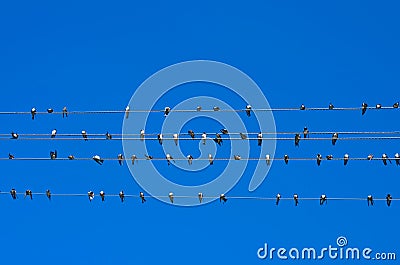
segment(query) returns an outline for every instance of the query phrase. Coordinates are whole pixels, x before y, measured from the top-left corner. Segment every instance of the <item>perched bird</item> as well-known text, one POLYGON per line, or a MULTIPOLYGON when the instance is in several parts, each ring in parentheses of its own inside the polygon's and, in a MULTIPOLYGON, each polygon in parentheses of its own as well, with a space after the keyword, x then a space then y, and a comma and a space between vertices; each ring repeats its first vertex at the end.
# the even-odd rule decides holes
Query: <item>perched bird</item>
POLYGON ((306 109, 304 104, 303 103, 300 107, 300 110, 305 110, 306 109))
POLYGON ((104 191, 100 191, 99 195, 100 195, 102 201, 104 202, 105 198, 105 194, 104 191))
POLYGON ((152 160, 153 158, 154 157, 150 155, 146 155, 145 153, 145 156, 146 160, 152 160))
POLYGON ((62 110, 63 119, 64 117, 68 117, 68 111, 66 105, 62 110))
POLYGON ((387 206, 390 206, 391 205, 392 197, 390 194, 387 194, 386 198, 387 206))
POLYGON ((145 131, 146 130, 142 129, 140 131, 140 140, 143 141, 145 137, 145 131))
POLYGON ((146 202, 146 200, 143 192, 140 192, 139 197, 140 195, 141 201, 142 203, 146 202))
POLYGON ((17 194, 15 189, 13 189, 15 188, 11 189, 10 193, 13 199, 17 199, 17 194))
POLYGON ((122 167, 124 159, 124 158, 123 154, 118 154, 118 157, 117 155, 119 165, 121 165, 122 167))
POLYGON ((165 117, 169 115, 167 114, 169 114, 171 109, 169 108, 171 107, 165 107, 164 111, 164 115, 165 117))
POLYGON ((220 202, 223 201, 221 202, 226 203, 227 199, 225 195, 226 194, 221 194, 219 198, 220 202))
POLYGON ((132 155, 131 157, 132 165, 134 165, 135 161, 137 158, 137 156, 136 155, 132 155))
POLYGON ((48 108, 47 111, 47 113, 51 114, 52 113, 55 111, 51 108, 48 108))
POLYGON ((187 155, 188 163, 190 165, 192 165, 193 158, 192 155, 188 154, 190 155, 187 155))
POLYGON ((399 153, 396 153, 394 157, 395 157, 396 165, 399 166, 400 164, 400 157, 399 153))
POLYGON ((327 155, 326 158, 328 160, 332 160, 333 159, 333 155, 327 155))
POLYGON ((10 152, 8 155, 9 160, 10 159, 14 159, 15 158, 14 155, 13 156, 10 152))
POLYGON ((203 197, 203 193, 199 192, 198 195, 199 202, 202 203, 203 197))
POLYGON ((130 107, 128 106, 126 106, 125 111, 125 118, 128 119, 130 111, 130 107))
POLYGON ((329 105, 329 110, 333 110, 334 108, 334 106, 331 102, 329 105))
POLYGON ((213 139, 220 147, 223 141, 221 135, 218 133, 216 133, 216 137, 213 139))
POLYGON ((220 130, 221 133, 226 135, 227 133, 228 135, 228 130, 224 128, 220 130))
POLYGON ((57 150, 53 151, 50 151, 50 157, 53 161, 54 160, 57 158, 57 150))
POLYGON ((125 197, 123 190, 122 189, 119 193, 119 196, 121 200, 121 202, 123 202, 125 197))
POLYGON ((166 154, 166 158, 168 165, 169 166, 172 160, 175 164, 175 162, 173 158, 170 154, 166 154))
POLYGON ((258 146, 261 146, 262 145, 262 141, 263 137, 261 132, 259 132, 257 137, 258 141, 258 146))
POLYGON ((107 131, 105 135, 107 140, 112 140, 112 135, 108 132, 107 131))
POLYGON ((374 204, 372 195, 368 195, 367 197, 367 201, 369 207, 371 204, 373 207, 373 203, 374 204))
POLYGON ((12 139, 18 139, 19 135, 17 133, 13 132, 11 133, 12 139))
POLYGON ((368 158, 366 159, 371 161, 373 158, 374 157, 373 154, 370 154, 366 157, 368 158))
POLYGON ((35 108, 32 108, 31 111, 31 115, 33 121, 37 112, 35 108))
POLYGON ((197 111, 201 111, 202 107, 201 106, 197 106, 196 109, 197 111))
POLYGON ((70 160, 74 160, 76 158, 72 155, 69 155, 68 158, 70 160))
POLYGON ((362 115, 364 115, 367 110, 368 106, 368 104, 364 102, 363 104, 362 102, 362 115))
POLYGON ((161 133, 157 135, 157 138, 160 145, 162 145, 163 137, 163 136, 161 133))
POLYGON ((174 195, 171 191, 169 194, 170 195, 168 195, 171 202, 172 203, 174 203, 174 195))
POLYGON ((217 106, 214 106, 213 109, 215 111, 219 111, 221 109, 217 106))
POLYGON ((307 138, 309 133, 309 131, 307 127, 304 127, 303 132, 304 139, 305 138, 307 138))
POLYGON ((28 189, 28 190, 25 191, 25 195, 24 198, 27 196, 29 196, 32 201, 33 198, 32 191, 28 189))
POLYGON ((390 161, 388 162, 392 163, 390 159, 388 158, 387 154, 383 153, 385 154, 382 154, 382 161, 385 166, 387 165, 387 161, 390 161))
POLYGON ((195 138, 195 134, 193 130, 188 130, 188 133, 193 140, 195 138))
POLYGON ((393 105, 393 108, 398 108, 399 106, 399 102, 395 102, 393 105))
POLYGON ((104 159, 100 159, 102 158, 98 155, 96 155, 92 157, 93 160, 100 165, 102 165, 104 163, 104 159))
POLYGON ((82 136, 86 142, 88 139, 87 132, 84 130, 83 129, 81 133, 82 135, 82 136))
POLYGON ((54 128, 51 132, 51 138, 55 138, 56 134, 57 134, 57 130, 55 129, 54 128))
POLYGON ((175 143, 176 147, 178 144, 178 134, 176 133, 174 134, 173 135, 173 139, 175 143))
POLYGON ((317 154, 317 165, 320 166, 322 159, 322 155, 321 154, 317 154))
POLYGON ((376 107, 376 109, 381 109, 382 107, 382 105, 381 104, 377 104, 376 107))
POLYGON ((268 153, 265 157, 267 165, 269 166, 271 162, 270 156, 268 153))
POLYGON ((280 196, 279 192, 276 196, 276 205, 278 205, 281 198, 281 194, 280 196))
POLYGON ((207 136, 205 132, 203 132, 201 137, 203 142, 203 145, 207 144, 206 143, 207 136))
POLYGON ((239 155, 234 155, 234 160, 241 160, 241 156, 239 155))
POLYGON ((299 202, 298 197, 298 196, 299 195, 295 194, 294 193, 293 198, 295 202, 295 206, 297 206, 299 202))
POLYGON ((294 143, 295 141, 295 146, 298 147, 299 146, 300 138, 301 138, 300 134, 296 133, 295 136, 295 138, 294 143))
POLYGON ((212 165, 213 165, 214 161, 212 154, 209 154, 208 156, 209 164, 212 165))
POLYGON ((251 105, 247 105, 246 108, 246 113, 249 118, 251 115, 251 109, 252 109, 251 105))
POLYGON ((344 156, 344 160, 343 158, 344 162, 345 167, 346 166, 349 160, 349 155, 346 153, 344 156))
POLYGON ((46 191, 46 195, 49 200, 51 200, 51 192, 48 188, 46 191))
POLYGON ((320 205, 323 205, 327 200, 327 198, 325 194, 322 194, 320 197, 320 205))
POLYGON ((88 197, 90 202, 94 199, 94 195, 95 196, 93 191, 89 191, 88 193, 88 197))
POLYGON ((241 140, 242 139, 244 140, 247 139, 247 135, 246 135, 242 133, 240 133, 241 140))
POLYGON ((338 139, 338 133, 334 132, 336 133, 333 133, 332 138, 332 145, 335 145, 338 139))
POLYGON ((286 153, 284 156, 284 160, 287 165, 289 161, 289 157, 286 153))

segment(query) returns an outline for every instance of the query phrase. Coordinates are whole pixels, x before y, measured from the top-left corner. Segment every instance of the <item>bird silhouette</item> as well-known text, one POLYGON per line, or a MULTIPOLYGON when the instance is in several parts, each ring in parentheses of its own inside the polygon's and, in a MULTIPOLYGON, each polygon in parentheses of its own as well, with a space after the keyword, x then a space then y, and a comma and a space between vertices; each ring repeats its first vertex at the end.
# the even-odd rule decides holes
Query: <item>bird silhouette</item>
POLYGON ((321 154, 317 154, 317 165, 320 166, 322 159, 322 155, 321 154))
POLYGON ((140 192, 139 197, 140 195, 141 201, 142 203, 146 202, 146 200, 143 192, 140 192))
POLYGON ((368 104, 364 102, 362 104, 362 114, 363 116, 366 112, 368 107, 368 104))
POLYGON ((124 159, 124 158, 123 154, 118 154, 118 157, 117 155, 119 165, 121 165, 122 167, 124 159))
POLYGON ((191 165, 192 165, 193 157, 193 156, 189 154, 188 156, 187 154, 188 164, 191 165))
POLYGON ((343 161, 344 159, 344 165, 346 166, 349 160, 349 155, 347 154, 345 154, 344 157, 343 161))
POLYGON ((100 195, 102 201, 104 202, 105 200, 105 192, 104 191, 100 191, 99 195, 100 195))
POLYGON ((261 132, 259 132, 257 137, 258 141, 258 146, 261 146, 262 144, 262 142, 263 136, 261 132))
POLYGON ((334 132, 336 133, 333 133, 332 138, 332 145, 335 145, 338 139, 338 133, 334 132))
POLYGON ((173 139, 176 146, 178 145, 178 134, 176 133, 174 134, 173 135, 173 139))
POLYGON ((193 140, 195 138, 195 134, 193 130, 188 130, 188 133, 193 140))
POLYGON ((163 136, 161 133, 157 135, 157 138, 160 145, 162 145, 163 140, 163 136))
POLYGON ((218 133, 216 133, 216 137, 213 139, 220 147, 223 141, 221 135, 218 133))
POLYGON ((62 110, 63 119, 64 117, 68 117, 68 111, 66 105, 62 110))
POLYGON ((31 111, 31 115, 33 121, 35 118, 35 116, 37 112, 35 108, 32 108, 31 111))
POLYGON ((102 158, 98 155, 96 155, 92 157, 93 160, 100 165, 102 165, 104 163, 104 159, 100 159, 102 158))
POLYGON ((294 142, 296 147, 300 146, 299 145, 300 139, 301 138, 300 134, 296 133, 295 135, 295 139, 294 142))
POLYGON ((249 118, 251 115, 251 109, 252 109, 251 105, 247 105, 246 108, 246 114, 249 118))

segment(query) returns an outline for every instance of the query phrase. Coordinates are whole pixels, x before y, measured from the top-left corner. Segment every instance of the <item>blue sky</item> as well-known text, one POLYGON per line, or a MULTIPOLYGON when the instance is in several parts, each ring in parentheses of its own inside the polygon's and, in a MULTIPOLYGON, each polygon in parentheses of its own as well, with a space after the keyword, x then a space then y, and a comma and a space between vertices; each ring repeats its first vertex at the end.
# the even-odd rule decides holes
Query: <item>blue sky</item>
MULTIPOLYGON (((262 89, 272 107, 326 106, 331 102, 336 106, 348 107, 359 106, 365 101, 372 106, 378 103, 388 106, 399 100, 400 41, 398 12, 399 4, 393 0, 378 4, 372 1, 300 2, 259 1, 251 4, 207 1, 199 3, 150 1, 141 3, 93 1, 60 3, 50 2, 1 3, 0 8, 0 63, 1 111, 29 111, 33 106, 42 111, 50 107, 60 111, 65 105, 71 110, 124 109, 135 90, 146 78, 164 67, 183 61, 201 59, 220 61, 238 68, 251 77, 262 89)), ((0 222, 2 229, 2 261, 20 263, 29 261, 33 264, 48 262, 62 264, 94 262, 131 264, 146 263, 200 264, 222 262, 229 264, 288 263, 292 261, 259 260, 255 252, 265 243, 277 247, 325 247, 335 243, 337 236, 346 236, 351 246, 360 248, 369 247, 376 251, 399 252, 400 234, 393 221, 398 219, 400 204, 395 202, 389 209, 382 201, 368 208, 366 202, 330 202, 322 208, 315 202, 301 202, 297 208, 289 200, 276 207, 273 202, 230 200, 224 205, 217 202, 199 207, 174 207, 153 199, 142 205, 138 199, 128 199, 122 204, 115 198, 109 198, 103 203, 97 198, 90 204, 86 197, 55 198, 50 202, 44 197, 35 197, 32 201, 20 198, 15 201, 3 195, 0 199, 3 216, 0 222)), ((277 160, 273 165, 264 183, 253 193, 248 192, 249 172, 245 173, 238 184, 227 195, 272 197, 279 192, 284 196, 317 197, 323 192, 332 197, 365 197, 369 194, 383 198, 388 192, 398 199, 399 169, 394 165, 384 167, 380 161, 354 161, 344 168, 341 162, 323 162, 319 168, 312 162, 290 162, 287 166, 277 160)), ((30 189, 37 192, 50 189, 55 193, 85 193, 89 190, 116 193, 121 189, 130 194, 138 194, 141 189, 133 179, 127 167, 108 160, 102 167, 90 161, 1 161, 1 191, 30 189)), ((315 131, 398 130, 397 111, 369 111, 362 117, 360 112, 274 112, 277 131, 301 131, 304 126, 315 131)), ((90 133, 121 132, 123 115, 71 116, 66 119, 56 116, 39 116, 33 121, 28 116, 1 116, 1 133, 48 133, 55 128, 61 133, 78 133, 84 129, 90 133)), ((114 157, 123 150, 120 141, 69 142, 59 141, 2 141, 0 155, 5 158, 10 151, 17 157, 46 157, 50 150, 57 149, 60 156, 90 157, 97 153, 105 157, 114 157)), ((377 158, 384 152, 390 155, 400 151, 398 141, 340 141, 333 147, 329 141, 301 142, 298 149, 290 142, 277 142, 276 156, 281 157, 286 153, 293 157, 313 157, 318 153, 340 156, 347 152, 354 157, 374 154, 377 158)), ((178 88, 158 102, 157 106, 174 105, 196 93, 207 96, 221 96, 233 106, 243 109, 244 103, 220 88, 205 90, 198 84, 190 84, 186 89, 178 88)), ((208 181, 222 169, 222 163, 204 172, 205 177, 190 174, 176 176, 177 170, 162 163, 159 167, 180 182, 190 185, 208 181)), ((197 130, 218 131, 219 125, 206 119, 198 119, 189 125, 197 130)), ((146 130, 157 132, 162 117, 156 117, 146 130)), ((295 261, 301 263, 341 264, 345 261, 295 261)), ((249 131, 257 130, 253 120, 248 120, 249 131)), ((157 155, 161 150, 158 144, 150 143, 157 155)))

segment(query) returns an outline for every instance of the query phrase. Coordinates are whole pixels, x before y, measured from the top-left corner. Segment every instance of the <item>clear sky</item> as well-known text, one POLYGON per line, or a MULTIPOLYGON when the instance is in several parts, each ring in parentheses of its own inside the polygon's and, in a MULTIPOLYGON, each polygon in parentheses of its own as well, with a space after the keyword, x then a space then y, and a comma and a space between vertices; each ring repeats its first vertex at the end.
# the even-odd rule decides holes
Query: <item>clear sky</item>
MULTIPOLYGON (((124 109, 138 86, 152 74, 169 65, 188 60, 207 59, 229 64, 243 71, 257 83, 273 108, 306 106, 325 107, 331 102, 338 107, 359 107, 364 101, 373 106, 378 103, 388 107, 399 100, 400 66, 399 2, 391 1, 380 2, 370 1, 301 2, 259 1, 250 4, 227 1, 176 2, 166 1, 119 2, 113 3, 104 1, 34 2, 0 3, 0 65, 1 111, 28 111, 33 107, 41 111, 51 107, 60 112, 65 105, 71 110, 124 109)), ((50 203, 45 197, 12 200, 10 195, 2 195, 0 199, 2 240, 0 244, 2 263, 32 263, 83 264, 87 262, 109 264, 213 264, 219 262, 230 264, 282 264, 294 261, 260 260, 256 251, 266 243, 271 247, 296 248, 336 246, 338 236, 346 236, 349 246, 362 249, 368 247, 377 252, 397 252, 400 258, 400 232, 395 223, 399 216, 400 202, 395 202, 388 208, 383 200, 368 208, 367 201, 329 201, 323 208, 315 201, 303 201, 295 208, 293 201, 284 201, 277 208, 273 201, 229 200, 225 205, 216 202, 198 207, 175 207, 150 198, 142 205, 139 199, 128 198, 122 205, 118 198, 107 198, 104 203, 97 197, 90 204, 87 197, 54 197, 50 203)), ((365 197, 369 194, 383 198, 390 192, 394 198, 400 198, 399 168, 392 164, 385 167, 381 161, 352 161, 345 168, 340 161, 325 161, 317 168, 315 161, 303 162, 291 161, 288 165, 276 160, 262 185, 254 192, 247 191, 254 161, 238 183, 227 195, 274 197, 278 192, 287 198, 298 192, 300 197, 319 197, 322 192, 331 197, 365 197)), ((90 190, 117 194, 121 189, 130 194, 138 194, 142 189, 133 179, 126 165, 120 167, 116 161, 106 161, 102 167, 91 161, 1 161, 0 190, 8 192, 11 188, 41 192, 50 189, 55 193, 85 193, 90 190)), ((301 131, 305 125, 312 131, 377 131, 398 130, 398 110, 368 111, 363 117, 359 111, 341 112, 274 112, 277 131, 301 131)), ((38 116, 33 122, 29 116, 0 116, 0 133, 48 133, 55 128, 61 133, 80 133, 82 129, 92 133, 121 133, 123 119, 121 115, 71 116, 63 120, 61 116, 38 116)), ((0 156, 6 158, 9 152, 16 157, 48 157, 49 151, 57 149, 59 156, 90 157, 97 153, 105 157, 116 157, 123 150, 121 141, 1 141, 0 156)), ((296 149, 292 141, 276 143, 276 155, 281 158, 286 153, 293 157, 313 157, 318 153, 340 157, 347 152, 353 157, 365 157, 372 152, 378 158, 383 152, 391 156, 400 150, 399 140, 387 141, 339 141, 335 147, 329 141, 303 142, 296 149)), ((155 107, 173 106, 192 95, 215 96, 237 108, 243 108, 246 103, 234 97, 222 88, 199 84, 189 84, 173 90, 157 103, 155 107)), ((160 169, 176 181, 186 185, 197 185, 211 180, 223 170, 224 163, 218 163, 198 174, 185 173, 158 161, 160 169)), ((183 128, 199 131, 219 131, 220 125, 207 119, 199 119, 183 128)), ((157 133, 164 117, 158 113, 145 130, 157 133)), ((344 260, 326 259, 319 261, 295 261, 298 263, 345 264, 344 260)), ((253 118, 243 117, 249 131, 257 131, 253 118)), ((197 145, 181 142, 182 148, 198 154, 197 145)), ((163 154, 158 143, 148 143, 155 156, 163 154)), ((257 151, 257 143, 251 142, 251 147, 257 151)), ((365 260, 348 262, 365 264, 365 260)))

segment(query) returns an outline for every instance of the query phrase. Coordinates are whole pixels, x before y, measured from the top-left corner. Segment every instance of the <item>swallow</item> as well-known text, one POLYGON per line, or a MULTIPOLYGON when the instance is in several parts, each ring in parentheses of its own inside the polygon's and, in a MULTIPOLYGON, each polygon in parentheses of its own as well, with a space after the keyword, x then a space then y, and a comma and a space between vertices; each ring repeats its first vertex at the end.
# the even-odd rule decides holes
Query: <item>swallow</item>
POLYGON ((143 141, 145 137, 145 131, 146 130, 142 129, 140 131, 140 140, 143 141))
POLYGON ((31 115, 33 121, 35 118, 35 116, 37 112, 35 108, 32 108, 31 111, 31 115))
POLYGON ((327 155, 326 158, 328 160, 333 160, 333 155, 327 155))
POLYGON ((173 139, 176 146, 178 145, 178 134, 176 133, 174 134, 173 135, 173 139))
POLYGON ((309 131, 307 127, 304 127, 303 132, 304 139, 305 138, 307 138, 309 133, 309 131))
POLYGON ((223 201, 221 202, 226 203, 228 199, 226 198, 225 194, 220 194, 219 200, 221 201, 219 202, 223 201))
POLYGON ((68 117, 68 111, 66 105, 62 110, 63 119, 64 117, 68 117))
POLYGON ((136 155, 132 155, 131 157, 132 165, 134 165, 135 161, 137 158, 137 156, 136 155))
POLYGON ((271 162, 270 156, 268 153, 265 157, 267 165, 269 166, 271 162))
POLYGON ((239 155, 234 155, 234 160, 241 160, 241 156, 239 155))
POLYGON ((300 107, 300 110, 305 110, 306 109, 304 104, 303 103, 300 107))
POLYGON ((295 204, 295 206, 297 206, 299 202, 298 197, 298 195, 296 194, 294 194, 293 197, 295 204))
POLYGON ((219 111, 221 109, 217 106, 214 106, 213 109, 215 111, 219 111))
POLYGON ((52 113, 55 111, 51 108, 48 108, 47 111, 47 113, 51 114, 52 113))
POLYGON ((119 165, 121 165, 122 167, 124 159, 124 158, 123 154, 118 154, 118 157, 117 155, 119 165))
POLYGON ((374 157, 373 154, 370 154, 366 157, 368 158, 366 159, 371 161, 373 158, 374 157))
POLYGON ((175 164, 175 162, 173 158, 170 154, 166 154, 166 158, 168 165, 169 166, 172 160, 175 164))
POLYGON ((242 140, 243 140, 247 139, 247 135, 242 133, 240 133, 240 136, 242 140))
POLYGON ((119 196, 121 200, 121 202, 125 202, 124 201, 125 196, 123 191, 122 189, 119 193, 119 196))
POLYGON ((171 107, 165 107, 164 112, 164 117, 168 116, 168 114, 169 114, 171 109, 169 108, 171 107))
POLYGON ((327 200, 327 198, 325 194, 322 194, 320 197, 320 205, 323 205, 327 200))
POLYGON ((346 153, 344 156, 343 161, 344 159, 344 165, 346 166, 349 160, 349 155, 346 153))
POLYGON ((128 106, 126 106, 125 111, 125 119, 128 119, 130 111, 130 107, 128 106))
POLYGON ((372 195, 368 195, 367 198, 367 202, 369 207, 370 205, 373 206, 373 204, 374 204, 372 195))
POLYGON ((17 194, 15 189, 13 189, 15 188, 11 189, 10 193, 11 195, 14 200, 17 199, 17 194))
POLYGON ((212 154, 209 154, 208 156, 209 164, 212 165, 213 165, 214 161, 212 154))
POLYGON ((368 104, 364 102, 362 104, 362 115, 364 115, 367 110, 368 106, 368 104))
POLYGON ((93 191, 89 191, 88 194, 88 198, 90 202, 94 199, 94 195, 95 196, 93 191))
POLYGON ((102 158, 98 155, 96 155, 92 157, 93 160, 100 165, 102 165, 104 163, 104 159, 100 159, 102 158))
POLYGON ((333 133, 332 138, 332 145, 335 145, 338 139, 338 133, 334 132, 336 133, 333 133))
POLYGON ((188 163, 190 165, 192 165, 193 158, 192 155, 188 154, 190 155, 187 155, 188 163))
POLYGON ((251 105, 247 105, 246 108, 246 114, 249 118, 251 115, 251 109, 252 109, 251 105))
POLYGON ((393 105, 393 108, 399 108, 399 102, 395 102, 393 105))
POLYGON ((12 139, 18 139, 19 135, 17 133, 13 132, 11 134, 12 139))
POLYGON ((8 155, 9 160, 10 159, 14 159, 15 158, 14 155, 13 156, 10 152, 8 155))
POLYGON ((57 134, 57 130, 55 129, 54 128, 51 132, 51 138, 55 138, 56 134, 57 134))
POLYGON ((203 193, 199 192, 198 195, 199 202, 202 203, 203 197, 203 193))
POLYGON ((140 195, 141 201, 142 203, 146 202, 146 200, 143 192, 140 192, 139 197, 140 195))
POLYGON ((152 160, 153 158, 153 156, 149 155, 145 155, 146 160, 152 160))
POLYGON ((220 130, 221 133, 225 135, 229 133, 227 129, 224 128, 220 130))
POLYGON ((72 155, 69 155, 68 158, 70 160, 74 160, 76 158, 72 155))
POLYGON ((196 109, 196 111, 201 111, 202 109, 202 107, 201 106, 197 106, 196 109))
POLYGON ((263 137, 261 132, 259 132, 257 137, 258 141, 258 146, 261 146, 262 144, 262 139, 263 137))
POLYGON ((387 165, 387 160, 391 163, 392 163, 390 159, 388 158, 387 154, 383 153, 385 154, 382 154, 382 161, 385 166, 387 165))
POLYGON ((51 192, 48 188, 46 191, 46 195, 49 200, 51 200, 51 192))
POLYGON ((157 138, 160 145, 162 145, 163 137, 163 136, 161 133, 157 135, 157 138))
POLYGON ((220 147, 223 141, 221 135, 218 133, 216 133, 216 137, 213 139, 220 147))
POLYGON ((50 151, 50 156, 51 160, 53 160, 57 159, 57 150, 53 151, 50 151))
POLYGON ((391 205, 392 197, 390 194, 387 194, 386 198, 387 206, 390 206, 391 205))
POLYGON ((105 135, 107 140, 112 140, 112 135, 108 132, 107 131, 105 135))
POLYGON ((88 139, 87 132, 84 130, 83 129, 81 133, 82 135, 82 136, 86 142, 88 139))
POLYGON ((382 107, 382 105, 380 104, 376 104, 376 109, 381 109, 382 107))
POLYGON ((105 195, 104 191, 100 191, 99 195, 100 195, 102 201, 104 202, 105 200, 105 195))
POLYGON ((281 194, 280 196, 279 192, 276 196, 276 205, 278 205, 281 198, 281 194))
POLYGON ((193 140, 195 138, 195 134, 193 130, 188 130, 188 133, 193 140))
POLYGON ((174 204, 174 195, 171 191, 168 196, 172 204, 173 202, 174 204))
POLYGON ((207 136, 205 132, 203 132, 202 136, 201 136, 203 144, 204 146, 206 143, 207 136))
POLYGON ((289 157, 286 153, 284 156, 284 160, 287 165, 289 161, 289 157))
POLYGON ((320 166, 322 159, 322 155, 321 154, 317 154, 317 165, 320 166))
POLYGON ((333 110, 334 109, 334 105, 331 103, 330 103, 328 108, 330 109, 328 110, 333 110))
POLYGON ((400 157, 399 153, 396 153, 394 157, 395 157, 396 165, 399 166, 400 164, 400 157))
POLYGON ((32 201, 33 198, 32 191, 28 189, 28 190, 25 191, 25 195, 24 198, 27 196, 29 196, 32 201))
POLYGON ((295 136, 295 138, 294 143, 295 141, 295 146, 298 147, 299 146, 300 138, 301 138, 300 134, 296 133, 295 136))

